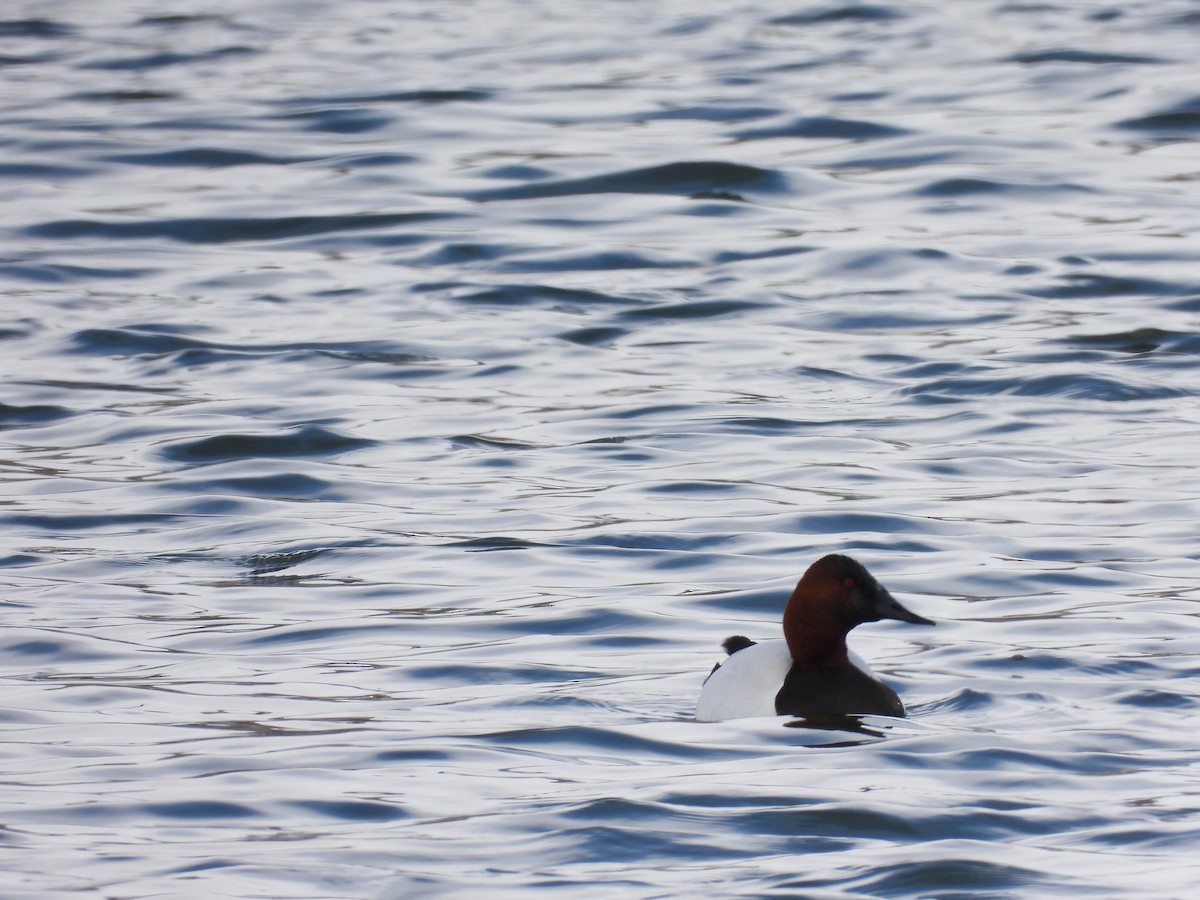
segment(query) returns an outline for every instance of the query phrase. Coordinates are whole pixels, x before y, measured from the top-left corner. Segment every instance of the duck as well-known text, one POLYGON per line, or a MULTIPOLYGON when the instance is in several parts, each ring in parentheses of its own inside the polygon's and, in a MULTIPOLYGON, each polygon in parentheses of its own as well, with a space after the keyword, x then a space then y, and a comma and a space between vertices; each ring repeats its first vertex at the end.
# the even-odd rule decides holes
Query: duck
POLYGON ((697 720, 710 722, 749 717, 788 716, 812 719, 871 714, 904 718, 906 710, 898 694, 875 674, 863 660, 847 648, 846 635, 859 624, 889 619, 919 625, 937 624, 905 608, 857 560, 842 554, 828 554, 810 565, 787 600, 782 622, 784 639, 755 642, 740 634, 727 638, 722 645, 728 657, 714 666, 702 685, 697 705, 697 720))

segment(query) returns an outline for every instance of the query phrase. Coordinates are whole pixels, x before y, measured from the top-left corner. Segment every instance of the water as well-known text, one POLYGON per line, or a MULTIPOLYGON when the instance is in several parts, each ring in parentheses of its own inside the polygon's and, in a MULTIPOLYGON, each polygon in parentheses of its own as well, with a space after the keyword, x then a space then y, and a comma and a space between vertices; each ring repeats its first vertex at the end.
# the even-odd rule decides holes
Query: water
POLYGON ((0 20, 4 461, 0 535, 4 896, 455 897, 459 896, 920 898, 1187 897, 1194 893, 1200 781, 1191 717, 1200 706, 1196 563, 1200 222, 1196 6, 1189 2, 877 4, 394 2, 15 2, 0 20), (778 720, 695 723, 694 696, 728 633, 772 638, 790 585, 815 557, 849 551, 937 629, 882 623, 856 631, 854 644, 901 693, 912 717, 838 732, 786 727, 778 720))

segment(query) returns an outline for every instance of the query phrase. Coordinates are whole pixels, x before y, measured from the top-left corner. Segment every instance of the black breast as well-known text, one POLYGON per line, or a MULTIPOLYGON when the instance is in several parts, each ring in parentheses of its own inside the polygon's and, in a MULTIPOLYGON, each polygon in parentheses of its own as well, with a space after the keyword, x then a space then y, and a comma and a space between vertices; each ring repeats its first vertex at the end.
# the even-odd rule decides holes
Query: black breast
POLYGON ((792 715, 806 718, 855 714, 875 714, 903 717, 905 712, 902 702, 895 691, 848 663, 838 667, 815 669, 803 669, 793 665, 775 699, 776 712, 781 715, 792 715))

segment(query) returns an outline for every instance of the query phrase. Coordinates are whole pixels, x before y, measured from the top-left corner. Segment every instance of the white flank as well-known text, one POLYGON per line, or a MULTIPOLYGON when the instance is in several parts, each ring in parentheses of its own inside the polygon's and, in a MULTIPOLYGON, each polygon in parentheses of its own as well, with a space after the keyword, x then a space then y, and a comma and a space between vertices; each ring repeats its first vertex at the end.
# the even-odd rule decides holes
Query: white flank
POLYGON ((754 644, 735 653, 724 660, 716 671, 712 673, 702 687, 697 705, 697 719, 701 721, 718 721, 737 718, 775 716, 775 697, 781 687, 792 664, 792 659, 785 640, 772 640, 754 644))

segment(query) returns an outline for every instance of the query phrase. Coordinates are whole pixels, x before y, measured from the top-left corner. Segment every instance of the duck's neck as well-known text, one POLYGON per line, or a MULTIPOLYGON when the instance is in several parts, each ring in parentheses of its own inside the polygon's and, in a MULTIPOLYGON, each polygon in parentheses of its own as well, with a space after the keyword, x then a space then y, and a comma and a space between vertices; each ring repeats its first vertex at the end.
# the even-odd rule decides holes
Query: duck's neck
POLYGON ((848 651, 846 643, 847 624, 836 616, 833 605, 807 591, 801 590, 804 586, 802 581, 789 600, 783 616, 783 631, 790 652, 795 664, 804 669, 829 668, 848 664, 848 651))

